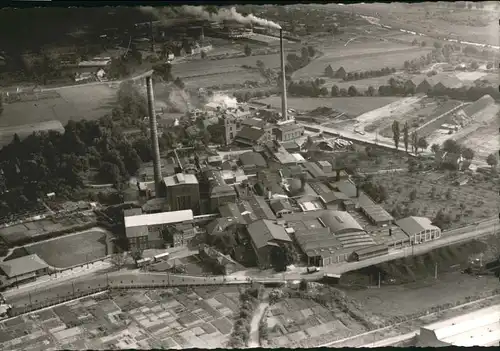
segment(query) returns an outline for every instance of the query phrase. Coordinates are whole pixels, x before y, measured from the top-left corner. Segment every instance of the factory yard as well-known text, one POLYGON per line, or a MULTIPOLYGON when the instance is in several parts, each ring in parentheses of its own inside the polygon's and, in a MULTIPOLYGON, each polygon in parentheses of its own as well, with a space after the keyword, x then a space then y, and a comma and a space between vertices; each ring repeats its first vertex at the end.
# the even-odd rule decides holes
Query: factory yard
POLYGON ((133 290, 107 293, 74 301, 27 315, 20 316, 0 324, 0 341, 2 349, 15 350, 73 349, 154 349, 213 348, 224 348, 232 329, 234 315, 239 311, 239 292, 237 287, 217 287, 188 290, 176 288, 161 290, 133 290))
POLYGON ((406 207, 412 215, 434 218, 438 211, 442 209, 449 213, 452 219, 451 228, 456 228, 483 220, 500 212, 500 206, 498 202, 498 193, 500 189, 499 185, 492 185, 491 181, 484 180, 481 175, 471 176, 467 184, 459 186, 454 184, 456 178, 450 174, 437 173, 432 171, 421 174, 412 174, 404 172, 379 174, 373 176, 373 181, 384 186, 387 190, 388 194, 387 200, 382 204, 389 213, 397 207, 401 210, 406 207), (415 189, 416 195, 415 200, 410 200, 410 194, 415 189))
MULTIPOLYGON (((357 97, 315 98, 306 98, 290 97, 287 99, 288 103, 288 107, 300 111, 311 111, 321 107, 328 107, 347 114, 357 116, 367 112, 381 107, 399 100, 401 100, 397 97, 357 97)), ((263 99, 257 100, 257 102, 270 105, 274 108, 281 108, 281 98, 278 96, 273 96, 263 99)))

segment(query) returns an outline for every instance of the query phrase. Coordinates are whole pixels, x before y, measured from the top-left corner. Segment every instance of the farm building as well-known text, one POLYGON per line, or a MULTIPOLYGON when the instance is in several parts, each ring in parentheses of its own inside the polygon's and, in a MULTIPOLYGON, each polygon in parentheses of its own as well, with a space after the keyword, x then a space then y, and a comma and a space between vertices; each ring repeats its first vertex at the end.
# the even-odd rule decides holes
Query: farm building
POLYGON ((373 202, 367 195, 360 191, 359 198, 359 207, 362 213, 374 224, 378 226, 386 226, 392 223, 394 219, 392 216, 379 205, 373 202))
POLYGON ((447 320, 437 322, 420 328, 420 333, 418 337, 417 346, 422 347, 439 347, 443 346, 468 347, 476 346, 483 347, 494 347, 499 345, 500 341, 500 310, 498 305, 478 310, 467 314, 458 316, 447 320))
POLYGON ((377 244, 363 229, 349 213, 341 211, 325 210, 318 210, 301 213, 296 213, 289 215, 283 215, 282 219, 284 220, 288 232, 294 234, 296 240, 304 253, 307 255, 309 264, 320 266, 346 261, 355 249, 377 244))
POLYGON ((395 222, 395 224, 399 227, 410 237, 410 241, 412 244, 416 244, 427 241, 434 240, 440 238, 441 234, 441 229, 431 224, 431 220, 427 218, 423 217, 407 217, 395 222))
POLYGON ((141 214, 136 210, 133 212, 125 212, 124 217, 125 231, 129 246, 130 249, 135 248, 146 249, 159 248, 163 248, 164 243, 161 235, 163 230, 167 227, 179 223, 191 223, 193 219, 193 211, 189 210, 165 212, 150 214, 141 214))
POLYGON ((0 269, 3 275, 8 279, 11 284, 14 282, 18 283, 24 281, 35 278, 39 276, 49 274, 49 268, 48 264, 35 254, 25 256, 14 259, 8 261, 4 261, 0 263, 0 269))
POLYGON ((247 230, 251 240, 251 244, 257 257, 258 265, 261 269, 265 269, 271 267, 271 253, 273 249, 280 249, 280 244, 288 244, 292 242, 284 227, 271 220, 267 220, 259 220, 252 223, 247 226, 247 230))

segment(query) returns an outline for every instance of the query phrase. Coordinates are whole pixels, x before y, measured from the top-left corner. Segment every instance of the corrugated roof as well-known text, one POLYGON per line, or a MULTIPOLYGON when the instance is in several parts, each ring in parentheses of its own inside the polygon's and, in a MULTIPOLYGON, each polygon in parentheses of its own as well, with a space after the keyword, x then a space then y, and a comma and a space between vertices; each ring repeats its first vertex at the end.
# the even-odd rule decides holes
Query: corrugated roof
POLYGON ((44 269, 50 266, 44 261, 36 254, 30 254, 32 255, 25 256, 7 261, 0 262, 0 268, 5 274, 8 278, 12 278, 20 276, 25 274, 32 273, 39 270, 44 269))
POLYGON ((320 218, 325 224, 327 226, 331 229, 333 233, 338 233, 346 230, 359 231, 363 231, 363 229, 357 221, 347 212, 343 211, 339 211, 327 210, 320 218))
POLYGON ((292 241, 286 232, 283 226, 277 224, 270 220, 258 220, 248 225, 247 228, 249 234, 256 248, 261 248, 267 246, 270 241, 274 240, 290 242, 292 241))
POLYGON ((189 210, 174 211, 139 215, 135 216, 125 217, 125 228, 129 228, 141 226, 148 226, 165 224, 185 222, 186 221, 192 221, 194 217, 193 216, 193 212, 190 208, 189 210))
POLYGON ((423 217, 414 217, 410 216, 402 219, 394 223, 401 228, 404 232, 410 236, 421 232, 425 230, 438 229, 439 231, 439 228, 431 224, 431 220, 427 218, 423 217))

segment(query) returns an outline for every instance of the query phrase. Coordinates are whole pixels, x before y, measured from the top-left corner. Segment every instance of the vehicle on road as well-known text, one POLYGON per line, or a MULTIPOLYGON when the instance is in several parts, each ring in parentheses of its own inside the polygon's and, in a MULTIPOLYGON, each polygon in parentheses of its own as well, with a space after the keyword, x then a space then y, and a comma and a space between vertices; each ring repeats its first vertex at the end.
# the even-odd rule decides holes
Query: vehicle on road
POLYGON ((318 267, 307 267, 307 273, 312 274, 310 273, 315 273, 320 271, 320 268, 318 267))

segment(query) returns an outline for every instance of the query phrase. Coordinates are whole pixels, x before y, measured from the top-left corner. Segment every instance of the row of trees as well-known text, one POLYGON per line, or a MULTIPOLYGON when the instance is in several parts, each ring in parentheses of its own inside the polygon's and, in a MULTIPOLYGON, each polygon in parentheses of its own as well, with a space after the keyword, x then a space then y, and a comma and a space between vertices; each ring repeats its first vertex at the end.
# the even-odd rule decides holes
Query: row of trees
POLYGON ((417 155, 419 148, 425 150, 428 146, 427 140, 423 137, 419 137, 417 131, 413 131, 410 135, 408 122, 406 122, 401 129, 399 121, 394 121, 392 125, 393 139, 396 148, 398 148, 401 140, 401 133, 406 153, 408 150, 411 145, 411 151, 417 155))
POLYGON ((374 77, 377 77, 386 76, 396 72, 396 68, 392 68, 386 67, 379 70, 375 70, 356 72, 348 72, 342 79, 345 81, 350 81, 366 79, 374 77))
POLYGON ((470 101, 475 101, 484 96, 489 95, 496 100, 500 100, 500 91, 491 86, 483 87, 474 86, 474 87, 447 88, 435 89, 435 88, 428 91, 427 94, 430 97, 445 96, 451 99, 470 101))
POLYGON ((260 287, 252 287, 240 294, 240 304, 239 315, 237 315, 233 330, 229 341, 228 346, 232 348, 245 348, 250 337, 251 323, 255 309, 257 306, 262 290, 260 287))

